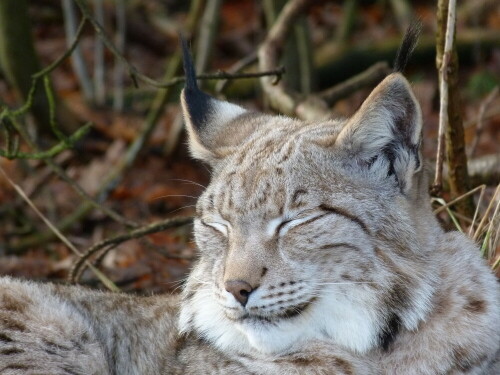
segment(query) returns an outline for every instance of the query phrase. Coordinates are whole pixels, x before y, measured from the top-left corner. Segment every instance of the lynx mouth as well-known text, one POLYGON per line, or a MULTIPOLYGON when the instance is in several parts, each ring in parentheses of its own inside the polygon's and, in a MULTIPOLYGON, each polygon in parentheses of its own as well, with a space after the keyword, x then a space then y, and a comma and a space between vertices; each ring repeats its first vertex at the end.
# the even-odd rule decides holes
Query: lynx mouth
POLYGON ((288 319, 292 319, 299 316, 309 308, 316 299, 315 296, 308 301, 282 310, 275 314, 269 315, 253 314, 248 312, 241 316, 237 318, 231 317, 226 315, 229 319, 238 322, 251 322, 269 324, 274 324, 280 321, 288 319))

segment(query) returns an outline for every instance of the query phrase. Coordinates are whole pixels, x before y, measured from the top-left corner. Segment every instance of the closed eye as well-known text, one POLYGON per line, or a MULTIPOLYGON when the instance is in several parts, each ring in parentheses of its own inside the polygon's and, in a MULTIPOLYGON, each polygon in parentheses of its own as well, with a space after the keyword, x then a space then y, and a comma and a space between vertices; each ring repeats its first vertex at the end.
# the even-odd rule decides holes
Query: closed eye
POLYGON ((310 215, 300 217, 293 219, 281 221, 276 228, 276 233, 278 236, 282 236, 286 234, 290 230, 294 228, 309 224, 329 214, 328 213, 317 212, 310 215))
POLYGON ((211 221, 207 222, 208 221, 201 220, 201 223, 204 225, 214 229, 226 236, 228 235, 228 224, 219 222, 215 222, 211 221))

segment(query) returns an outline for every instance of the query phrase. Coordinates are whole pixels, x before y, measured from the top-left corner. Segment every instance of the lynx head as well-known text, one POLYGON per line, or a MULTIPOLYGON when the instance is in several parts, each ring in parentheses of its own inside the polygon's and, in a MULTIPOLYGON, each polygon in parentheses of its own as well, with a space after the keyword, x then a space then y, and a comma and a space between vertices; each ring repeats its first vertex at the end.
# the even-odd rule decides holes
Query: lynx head
POLYGON ((377 346, 386 347, 399 329, 414 329, 426 317, 433 288, 426 254, 431 250, 436 226, 428 205, 427 186, 423 180, 420 150, 422 123, 420 108, 406 79, 400 73, 393 73, 377 86, 351 119, 308 123, 291 118, 256 113, 209 96, 198 89, 189 55, 185 47, 186 83, 181 98, 193 156, 209 164, 213 170, 211 182, 198 201, 194 230, 201 257, 189 277, 184 293, 180 319, 181 331, 195 333, 226 351, 276 353, 297 349, 311 340, 320 340, 363 353, 377 346))

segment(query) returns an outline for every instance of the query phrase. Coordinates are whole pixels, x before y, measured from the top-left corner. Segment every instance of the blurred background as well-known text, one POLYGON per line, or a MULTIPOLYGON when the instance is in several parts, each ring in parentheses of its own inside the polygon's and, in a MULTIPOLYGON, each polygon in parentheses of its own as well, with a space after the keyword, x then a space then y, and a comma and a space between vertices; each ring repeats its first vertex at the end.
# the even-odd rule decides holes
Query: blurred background
MULTIPOLYGON (((170 291, 176 289, 196 258, 189 219, 168 224, 164 219, 193 216, 197 197, 209 181, 210 169, 189 157, 179 105, 182 72, 178 37, 181 32, 189 41, 199 74, 212 72, 216 79, 201 79, 202 88, 213 95, 260 111, 279 112, 306 118, 310 113, 290 113, 267 96, 259 78, 241 78, 243 74, 261 72, 264 65, 257 53, 292 1, 278 0, 194 0, 0 0, 0 168, 0 274, 55 281, 66 280, 79 255, 100 244, 92 259, 101 271, 122 290, 145 292, 170 291), (36 207, 49 223, 56 226, 73 247, 58 239, 27 201, 36 207), (145 224, 163 221, 167 229, 145 235, 141 230, 145 224)), ((424 119, 424 155, 432 167, 436 157, 439 105, 438 74, 436 66, 436 38, 439 33, 437 1, 383 0, 302 1, 302 10, 293 18, 285 39, 275 49, 280 56, 265 76, 287 92, 299 108, 311 98, 319 99, 318 117, 326 110, 333 117, 350 117, 377 83, 389 72, 406 27, 417 17, 422 21, 422 36, 405 72, 422 107, 424 119)), ((484 184, 463 200, 469 199, 473 209, 442 205, 462 195, 444 183, 444 190, 432 201, 444 226, 472 232, 492 266, 498 263, 500 154, 500 3, 496 0, 463 0, 457 4, 456 49, 458 54, 457 91, 461 100, 457 114, 464 127, 465 153, 469 161, 469 178, 465 192, 484 184)), ((103 287, 96 274, 87 270, 80 275, 83 284, 103 287)))

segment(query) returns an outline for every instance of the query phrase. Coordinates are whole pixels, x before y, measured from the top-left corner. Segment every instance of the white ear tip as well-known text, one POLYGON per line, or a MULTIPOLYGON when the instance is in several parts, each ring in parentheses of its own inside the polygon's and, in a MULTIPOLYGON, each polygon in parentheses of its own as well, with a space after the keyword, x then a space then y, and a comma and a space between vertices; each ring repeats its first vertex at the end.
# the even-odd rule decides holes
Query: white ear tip
POLYGON ((229 131, 234 133, 237 129, 231 130, 229 125, 237 117, 247 112, 245 109, 237 105, 216 99, 196 89, 184 88, 181 93, 181 103, 186 127, 189 134, 189 145, 192 156, 210 163, 217 159, 217 150, 227 137, 229 131))

